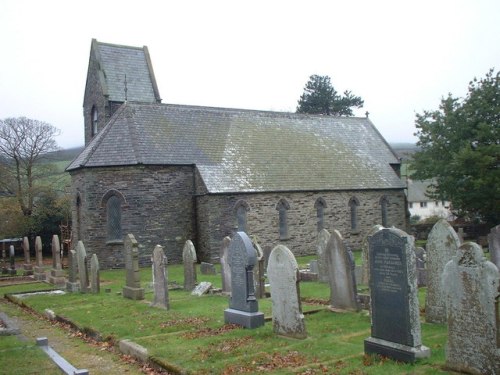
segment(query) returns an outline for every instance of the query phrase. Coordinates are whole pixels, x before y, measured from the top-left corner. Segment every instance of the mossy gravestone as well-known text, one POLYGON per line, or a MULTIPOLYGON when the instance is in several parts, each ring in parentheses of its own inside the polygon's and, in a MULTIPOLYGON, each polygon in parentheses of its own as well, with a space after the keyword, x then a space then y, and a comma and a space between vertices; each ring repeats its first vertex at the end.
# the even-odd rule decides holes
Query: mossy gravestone
POLYGON ((138 243, 132 234, 128 234, 125 238, 124 242, 126 277, 126 286, 122 288, 123 297, 134 300, 143 300, 145 291, 140 285, 139 255, 138 248, 138 243))
POLYGON ((417 292, 415 258, 413 237, 409 236, 404 232, 396 229, 381 229, 369 238, 370 281, 371 303, 371 335, 364 343, 366 354, 377 354, 406 362, 413 362, 418 358, 424 358, 430 356, 430 350, 421 344, 421 330, 419 316, 419 308, 417 292))
POLYGON ((257 260, 256 252, 249 237, 243 232, 237 232, 234 236, 229 247, 229 262, 231 270, 231 288, 230 307, 224 311, 225 323, 231 323, 240 325, 246 328, 256 328, 264 325, 264 314, 258 311, 258 302, 255 296, 253 270, 257 260))
POLYGON ((495 265, 485 259, 481 247, 474 243, 468 242, 461 245, 453 259, 446 264, 442 279, 442 284, 445 295, 448 329, 448 340, 446 348, 446 365, 453 370, 475 374, 500 374, 500 340, 499 293, 500 273, 495 265))

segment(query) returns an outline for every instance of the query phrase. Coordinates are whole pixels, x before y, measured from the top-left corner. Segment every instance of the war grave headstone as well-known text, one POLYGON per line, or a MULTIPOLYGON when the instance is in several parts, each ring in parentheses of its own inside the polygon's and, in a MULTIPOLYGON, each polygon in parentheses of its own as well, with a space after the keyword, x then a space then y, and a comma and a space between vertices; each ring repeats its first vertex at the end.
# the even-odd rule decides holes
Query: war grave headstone
POLYGON ((263 251, 261 247, 258 243, 256 238, 252 236, 252 244, 255 250, 256 250, 257 262, 254 268, 255 293, 256 298, 260 299, 265 297, 265 268, 264 266, 265 260, 263 251))
POLYGON ((371 336, 364 341, 364 349, 366 354, 377 354, 405 362, 414 362, 417 358, 430 357, 430 349, 421 344, 421 329, 419 317, 419 306, 417 293, 414 242, 413 237, 400 230, 392 228, 379 230, 369 238, 370 280, 371 306, 371 336))
POLYGON ((95 253, 91 256, 90 263, 90 287, 91 293, 96 294, 100 293, 100 270, 98 258, 96 254, 95 253))
POLYGON ((230 299, 229 308, 224 311, 224 317, 225 323, 231 323, 240 325, 246 328, 256 328, 264 325, 264 314, 258 311, 258 302, 255 296, 253 274, 253 270, 257 262, 257 257, 256 252, 249 237, 243 232, 237 232, 234 236, 229 247, 229 262, 231 270, 231 287, 232 291, 230 299))
POLYGON ((316 243, 316 247, 318 276, 318 282, 329 283, 329 274, 327 258, 327 245, 331 235, 326 229, 322 229, 318 234, 316 243))
POLYGON ((30 256, 30 247, 28 237, 24 237, 23 240, 24 260, 23 268, 23 272, 24 276, 34 275, 33 274, 33 267, 31 263, 30 256))
POLYGON ((136 300, 143 300, 145 292, 144 288, 141 288, 140 281, 139 259, 138 244, 133 234, 128 234, 125 238, 124 244, 126 276, 126 286, 122 288, 122 293, 125 298, 136 300))
POLYGON ((331 235, 326 247, 326 261, 328 272, 330 288, 330 304, 333 309, 360 311, 360 309, 357 297, 357 292, 354 274, 354 259, 352 253, 346 246, 340 232, 334 230, 331 235))
POLYGON ((426 286, 426 282, 427 274, 425 266, 426 252, 422 247, 418 247, 415 249, 416 263, 417 285, 418 287, 422 287, 426 286))
POLYGON ((34 275, 35 279, 41 281, 46 280, 46 275, 47 277, 43 263, 42 244, 41 238, 40 236, 36 236, 35 241, 35 247, 36 263, 34 269, 34 275))
POLYGON ((490 254, 490 258, 491 262, 495 264, 500 271, 500 225, 498 225, 491 229, 489 234, 488 235, 488 246, 490 254))
POLYGON ((500 326, 499 308, 500 288, 500 273, 495 265, 491 262, 487 261, 480 246, 471 242, 467 242, 461 245, 451 261, 446 264, 442 279, 444 290, 444 297, 446 304, 448 331, 448 339, 446 347, 446 366, 455 371, 477 374, 500 374, 500 326))
POLYGON ((76 251, 72 249, 68 253, 68 279, 66 282, 66 290, 69 292, 78 292, 80 289, 80 284, 77 280, 78 269, 77 256, 76 251))
POLYGON ((159 245, 156 245, 153 251, 152 260, 152 266, 153 288, 154 292, 153 301, 151 306, 165 309, 169 309, 168 277, 167 263, 167 258, 164 253, 163 247, 159 245))
POLYGON ((362 269, 361 274, 360 283, 364 285, 369 285, 370 274, 369 257, 369 247, 368 238, 374 234, 378 231, 384 228, 383 226, 379 225, 374 225, 367 234, 364 238, 362 242, 362 269))
POLYGON ((444 323, 446 320, 446 309, 444 295, 444 290, 441 284, 441 278, 445 266, 452 258, 456 253, 461 243, 459 238, 451 225, 445 220, 439 220, 433 227, 429 234, 426 246, 427 291, 425 305, 425 318, 427 323, 444 323))
POLYGON ((80 288, 80 292, 87 293, 89 289, 89 277, 87 272, 86 261, 87 253, 86 255, 86 250, 82 241, 78 241, 76 252, 78 272, 79 278, 80 288))
POLYGON ((52 267, 49 278, 49 283, 58 286, 65 286, 66 282, 62 268, 60 257, 60 243, 58 235, 53 235, 52 240, 52 267))
POLYGON ((183 256, 184 274, 184 290, 191 291, 195 288, 197 281, 196 265, 197 259, 195 248, 191 240, 187 240, 185 243, 182 256, 183 256))
POLYGON ((9 275, 13 276, 17 275, 17 272, 15 264, 15 250, 14 245, 10 245, 9 248, 9 257, 10 267, 8 273, 9 275))
POLYGON ((215 275, 217 274, 216 269, 214 264, 206 262, 201 262, 200 265, 200 273, 204 275, 215 275))
POLYGON ((282 245, 278 245, 271 252, 267 269, 267 274, 269 279, 270 285, 272 304, 272 313, 273 331, 279 335, 300 339, 306 338, 307 334, 300 299, 299 270, 297 262, 291 251, 286 247, 282 245))
POLYGON ((231 293, 231 272, 228 260, 229 255, 228 251, 231 240, 227 235, 223 240, 220 252, 221 273, 222 281, 222 291, 227 293, 231 293))

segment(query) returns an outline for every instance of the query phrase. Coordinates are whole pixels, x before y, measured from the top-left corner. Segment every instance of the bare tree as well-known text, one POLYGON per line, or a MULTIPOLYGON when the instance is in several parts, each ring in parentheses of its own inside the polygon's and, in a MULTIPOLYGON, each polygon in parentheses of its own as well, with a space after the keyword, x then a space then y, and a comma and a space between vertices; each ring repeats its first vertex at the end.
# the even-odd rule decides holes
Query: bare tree
POLYGON ((0 179, 0 186, 4 191, 16 197, 24 216, 30 216, 33 211, 34 201, 38 188, 37 183, 44 174, 43 167, 40 163, 47 153, 59 149, 54 137, 60 134, 60 130, 48 123, 23 117, 0 119, 0 171, 2 175, 0 179))

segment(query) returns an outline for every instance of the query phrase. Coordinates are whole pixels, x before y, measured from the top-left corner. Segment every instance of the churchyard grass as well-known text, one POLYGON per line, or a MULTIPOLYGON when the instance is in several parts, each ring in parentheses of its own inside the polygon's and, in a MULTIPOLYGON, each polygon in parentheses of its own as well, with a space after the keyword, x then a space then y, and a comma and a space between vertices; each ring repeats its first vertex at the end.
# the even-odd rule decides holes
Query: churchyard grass
MULTIPOLYGON (((169 284, 177 284, 180 288, 169 291, 170 310, 149 307, 154 295, 151 288, 151 268, 141 268, 141 287, 146 288, 145 300, 137 301, 123 298, 121 294, 125 281, 125 270, 101 271, 101 292, 97 294, 70 293, 60 296, 42 295, 26 298, 22 302, 41 313, 47 308, 73 322, 85 332, 98 332, 102 339, 114 342, 123 339, 129 339, 147 348, 150 356, 160 363, 164 363, 173 368, 187 369, 194 373, 215 373, 258 372, 271 371, 278 374, 301 373, 313 374, 318 373, 361 374, 413 373, 417 374, 446 373, 441 368, 444 364, 444 347, 447 332, 445 324, 422 324, 423 343, 432 349, 432 357, 418 361, 416 365, 406 364, 364 355, 363 340, 370 336, 370 317, 366 311, 355 313, 335 313, 328 310, 329 287, 326 283, 302 282, 300 286, 308 338, 301 340, 284 338, 274 335, 271 321, 256 329, 244 329, 224 325, 224 309, 228 308, 228 297, 216 294, 196 297, 183 290, 183 265, 168 265, 169 284), (321 310, 316 313, 306 314, 312 310, 321 310)), ((209 281, 217 288, 221 287, 220 275, 201 275, 198 268, 197 282, 209 281)), ((261 299, 258 307, 267 317, 271 317, 271 299, 261 299)), ((25 291, 29 286, 23 286, 0 288, 1 294, 19 291, 20 287, 25 291)), ((299 264, 306 264, 311 260, 298 257, 299 264)), ((421 308, 425 290, 421 289, 419 298, 421 308)))

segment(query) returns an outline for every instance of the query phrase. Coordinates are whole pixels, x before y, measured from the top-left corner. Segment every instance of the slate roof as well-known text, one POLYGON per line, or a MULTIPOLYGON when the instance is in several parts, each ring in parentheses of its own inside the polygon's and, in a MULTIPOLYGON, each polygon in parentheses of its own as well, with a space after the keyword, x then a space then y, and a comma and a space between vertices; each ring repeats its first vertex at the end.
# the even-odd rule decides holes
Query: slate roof
POLYGON ((95 38, 92 42, 92 48, 99 63, 100 69, 105 82, 103 82, 103 91, 110 101, 123 102, 126 100, 125 95, 125 75, 127 86, 127 100, 133 101, 150 102, 161 102, 147 47, 134 47, 98 42, 95 38))
POLYGON ((302 115, 291 113, 258 111, 163 104, 127 103, 122 105, 107 125, 69 166, 68 171, 84 168, 133 165, 196 165, 209 193, 246 192, 341 190, 360 189, 401 189, 406 187, 389 164, 399 164, 399 160, 369 119, 302 115))
POLYGON ((408 179, 408 202, 427 202, 433 200, 426 195, 427 190, 432 184, 436 184, 436 181, 432 180, 416 180, 408 179))

